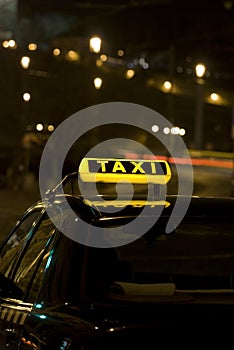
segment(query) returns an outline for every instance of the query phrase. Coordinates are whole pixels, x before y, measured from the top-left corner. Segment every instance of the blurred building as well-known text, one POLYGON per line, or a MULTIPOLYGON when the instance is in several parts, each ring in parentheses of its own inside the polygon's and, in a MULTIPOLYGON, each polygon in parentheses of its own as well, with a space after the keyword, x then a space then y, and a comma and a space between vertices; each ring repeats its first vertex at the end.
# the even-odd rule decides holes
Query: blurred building
MULTIPOLYGON (((52 0, 36 1, 30 0, 7 1, 0 0, 0 37, 1 41, 0 54, 0 70, 1 134, 0 141, 2 158, 7 153, 6 165, 9 159, 22 159, 22 138, 29 125, 34 125, 39 122, 57 125, 77 111, 94 104, 113 101, 121 101, 137 103, 150 107, 169 119, 174 125, 178 125, 186 130, 184 139, 189 148, 195 148, 196 107, 198 103, 202 104, 203 130, 202 149, 231 152, 233 145, 231 134, 234 93, 234 69, 233 41, 234 25, 234 1, 177 1, 112 1, 102 0, 94 1, 52 0), (202 61, 206 66, 202 99, 198 101, 195 65, 202 61), (89 40, 93 34, 99 35, 102 40, 101 52, 97 53, 90 52, 89 40), (95 88, 94 81, 97 77, 103 79, 100 88, 95 88), (27 67, 22 67, 22 56, 30 59, 27 67), (23 97, 23 93, 28 93, 30 97, 27 101, 23 97), (171 83, 171 87, 167 89, 166 81, 171 83)), ((35 163, 39 162, 41 149, 37 144, 32 146, 32 157, 35 163)))

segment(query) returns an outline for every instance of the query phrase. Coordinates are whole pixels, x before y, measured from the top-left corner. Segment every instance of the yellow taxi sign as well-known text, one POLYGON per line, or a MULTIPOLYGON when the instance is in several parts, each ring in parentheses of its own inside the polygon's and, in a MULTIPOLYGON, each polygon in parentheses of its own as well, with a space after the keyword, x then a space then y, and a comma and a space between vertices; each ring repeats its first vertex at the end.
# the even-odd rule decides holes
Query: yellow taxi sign
POLYGON ((116 200, 100 201, 90 200, 86 199, 85 201, 88 205, 92 205, 99 208, 101 207, 106 208, 106 207, 111 208, 109 207, 121 208, 125 208, 126 206, 130 206, 134 208, 141 208, 147 206, 154 208, 160 206, 169 207, 170 205, 169 201, 163 200, 149 200, 151 201, 145 200, 129 200, 131 201, 125 200, 116 200))
POLYGON ((122 181, 128 181, 134 184, 145 184, 149 183, 156 184, 167 184, 171 177, 171 170, 167 161, 163 160, 147 160, 125 159, 91 158, 83 158, 81 162, 79 167, 79 171, 80 179, 84 182, 93 182, 112 183, 116 183, 122 181))

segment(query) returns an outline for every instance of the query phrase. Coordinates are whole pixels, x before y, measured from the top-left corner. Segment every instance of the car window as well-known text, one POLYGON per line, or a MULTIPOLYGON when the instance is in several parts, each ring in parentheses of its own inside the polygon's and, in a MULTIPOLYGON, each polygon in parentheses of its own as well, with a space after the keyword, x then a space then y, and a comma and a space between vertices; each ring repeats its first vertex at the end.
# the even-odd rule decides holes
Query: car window
MULTIPOLYGON (((141 293, 147 295, 152 292, 163 293, 173 296, 175 292, 194 291, 206 291, 229 290, 233 289, 234 255, 233 250, 234 242, 233 225, 223 221, 218 221, 214 224, 213 219, 208 220, 199 218, 182 222, 174 232, 170 234, 159 236, 156 231, 152 231, 130 243, 114 248, 95 248, 89 258, 87 268, 86 292, 89 298, 93 300, 100 299, 101 295, 108 294, 108 287, 112 294, 129 294, 134 295, 141 293)), ((108 231, 108 227, 104 231, 108 231)))
POLYGON ((55 229, 54 221, 62 219, 59 211, 54 207, 48 210, 55 220, 52 222, 43 208, 38 208, 32 212, 19 223, 8 238, 2 248, 0 255, 0 273, 13 282, 22 292, 24 301, 32 302, 37 295, 49 254, 50 245, 55 229))
POLYGON ((27 215, 20 223, 16 225, 15 229, 12 232, 3 246, 0 255, 0 273, 4 274, 6 277, 10 277, 10 273, 14 264, 15 264, 26 243, 28 237, 32 234, 32 230, 33 226, 42 214, 41 215, 41 210, 36 210, 27 215))
POLYGON ((78 243, 72 240, 60 233, 59 232, 52 249, 50 251, 50 255, 47 262, 44 276, 38 299, 38 303, 42 302, 48 305, 64 304, 66 302, 72 302, 79 303, 81 296, 81 284, 84 262, 84 252, 86 248, 78 243))
POLYGON ((30 302, 36 297, 45 266, 48 256, 47 252, 50 239, 55 231, 55 227, 47 216, 41 223, 34 235, 27 249, 20 262, 14 275, 14 281, 17 286, 24 292, 24 298, 28 297, 27 301, 30 302))
POLYGON ((174 233, 155 239, 153 234, 144 237, 130 244, 117 248, 118 259, 124 261, 129 265, 131 272, 126 282, 143 283, 149 283, 172 282, 176 284, 177 289, 205 289, 234 288, 231 284, 232 275, 234 270, 234 256, 233 251, 234 241, 233 228, 224 223, 200 222, 198 218, 196 224, 193 222, 189 222, 181 224, 174 233))

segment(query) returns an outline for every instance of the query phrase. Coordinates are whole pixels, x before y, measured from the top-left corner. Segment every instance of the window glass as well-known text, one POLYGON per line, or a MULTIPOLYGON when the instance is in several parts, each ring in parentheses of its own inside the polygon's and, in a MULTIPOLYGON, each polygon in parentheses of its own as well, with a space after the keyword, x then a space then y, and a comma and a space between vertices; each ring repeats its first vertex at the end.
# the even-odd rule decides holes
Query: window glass
POLYGON ((12 234, 3 247, 0 253, 0 273, 4 274, 8 278, 13 266, 18 258, 24 247, 26 243, 27 237, 29 237, 32 231, 33 224, 41 215, 41 211, 38 210, 31 213, 16 227, 12 234))
POLYGON ((32 283, 32 287, 29 294, 32 300, 36 295, 38 287, 39 289, 40 280, 42 277, 44 269, 48 256, 46 253, 46 245, 50 238, 53 234, 55 229, 53 224, 47 216, 41 223, 33 237, 20 263, 14 276, 14 281, 19 288, 26 294, 32 283), (36 281, 35 279, 33 283, 33 277, 35 277, 37 271, 38 271, 36 281))
MULTIPOLYGON (((102 299, 111 292, 119 294, 130 293, 149 293, 153 290, 163 292, 160 288, 167 287, 170 293, 187 291, 202 290, 210 291, 220 289, 224 290, 233 289, 234 258, 233 249, 234 244, 233 225, 220 221, 216 221, 199 218, 195 220, 188 220, 181 223, 173 233, 159 236, 156 230, 149 232, 131 243, 113 248, 95 248, 89 250, 90 252, 87 264, 86 281, 86 292, 88 297, 93 300, 102 299)), ((111 234, 109 228, 104 228, 104 237, 108 238, 108 233, 111 234)))
POLYGON ((40 294, 37 300, 40 304, 41 300, 48 305, 59 304, 63 304, 66 302, 73 302, 78 303, 80 299, 82 274, 84 262, 84 255, 85 247, 59 233, 53 248, 50 253, 45 270, 45 273, 40 294))
POLYGON ((52 206, 51 208, 47 208, 48 212, 50 209, 50 216, 54 217, 53 223, 48 217, 47 212, 41 208, 32 212, 18 224, 8 239, 4 244, 0 253, 0 272, 13 281, 23 292, 23 299, 29 302, 33 301, 37 295, 49 255, 49 251, 52 238, 55 231, 55 227, 54 222, 59 222, 62 218, 60 208, 52 206))
MULTIPOLYGON (((127 282, 142 283, 175 282, 178 289, 206 289, 231 288, 231 277, 234 271, 234 258, 233 249, 234 243, 233 226, 220 222, 202 222, 186 222, 181 224, 174 233, 157 237, 152 234, 141 238, 130 244, 117 247, 116 251, 118 259, 128 265, 130 272, 127 282)), ((118 280, 123 280, 119 272, 118 280)), ((123 272, 127 271, 126 265, 123 272)))

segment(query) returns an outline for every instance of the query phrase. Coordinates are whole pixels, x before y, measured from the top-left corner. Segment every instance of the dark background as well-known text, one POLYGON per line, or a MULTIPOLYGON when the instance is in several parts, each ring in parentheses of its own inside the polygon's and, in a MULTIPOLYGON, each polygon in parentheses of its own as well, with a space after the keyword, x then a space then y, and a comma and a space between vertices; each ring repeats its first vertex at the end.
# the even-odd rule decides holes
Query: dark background
MULTIPOLYGON (((186 130, 184 141, 189 149, 196 149, 195 136, 197 96, 197 84, 195 74, 195 64, 202 62, 207 66, 204 81, 202 144, 198 147, 203 150, 223 152, 230 154, 233 150, 232 128, 234 72, 234 2, 222 0, 209 1, 191 0, 138 0, 119 1, 115 0, 82 1, 72 0, 0 0, 0 43, 14 39, 16 44, 13 48, 0 46, 0 146, 1 174, 5 175, 8 170, 18 171, 19 165, 22 164, 37 173, 43 147, 51 133, 45 132, 40 133, 35 131, 35 126, 39 121, 45 125, 53 124, 55 127, 72 114, 82 109, 98 103, 117 101, 138 103, 154 109, 170 120, 173 125, 178 125, 186 130), (89 52, 89 40, 92 35, 99 35, 102 40, 101 54, 96 54, 89 52), (174 83, 173 93, 167 93, 160 88, 164 80, 170 80, 174 83), (26 54, 31 59, 29 69, 23 69, 20 64, 20 58, 26 54), (215 92, 222 96, 221 102, 212 104, 208 97, 211 92, 215 92), (73 61, 67 59, 67 54, 70 49, 79 53, 79 60, 73 61), (104 80, 100 90, 94 89, 93 78, 99 76, 104 80), (97 68, 96 61, 102 53, 107 55, 108 60, 97 68), (134 69, 136 75, 131 79, 125 79, 125 73, 128 68, 134 69), (36 135, 34 141, 24 144, 24 136, 32 133, 36 135), (27 91, 31 93, 31 99, 28 103, 22 100, 22 94, 27 91), (31 52, 28 48, 28 43, 37 43, 37 50, 31 52), (62 51, 59 56, 53 56, 54 47, 62 51), (124 50, 124 56, 118 56, 118 49, 124 50), (140 62, 147 62, 147 70, 140 62)), ((99 138, 98 133, 92 137, 99 138)))

